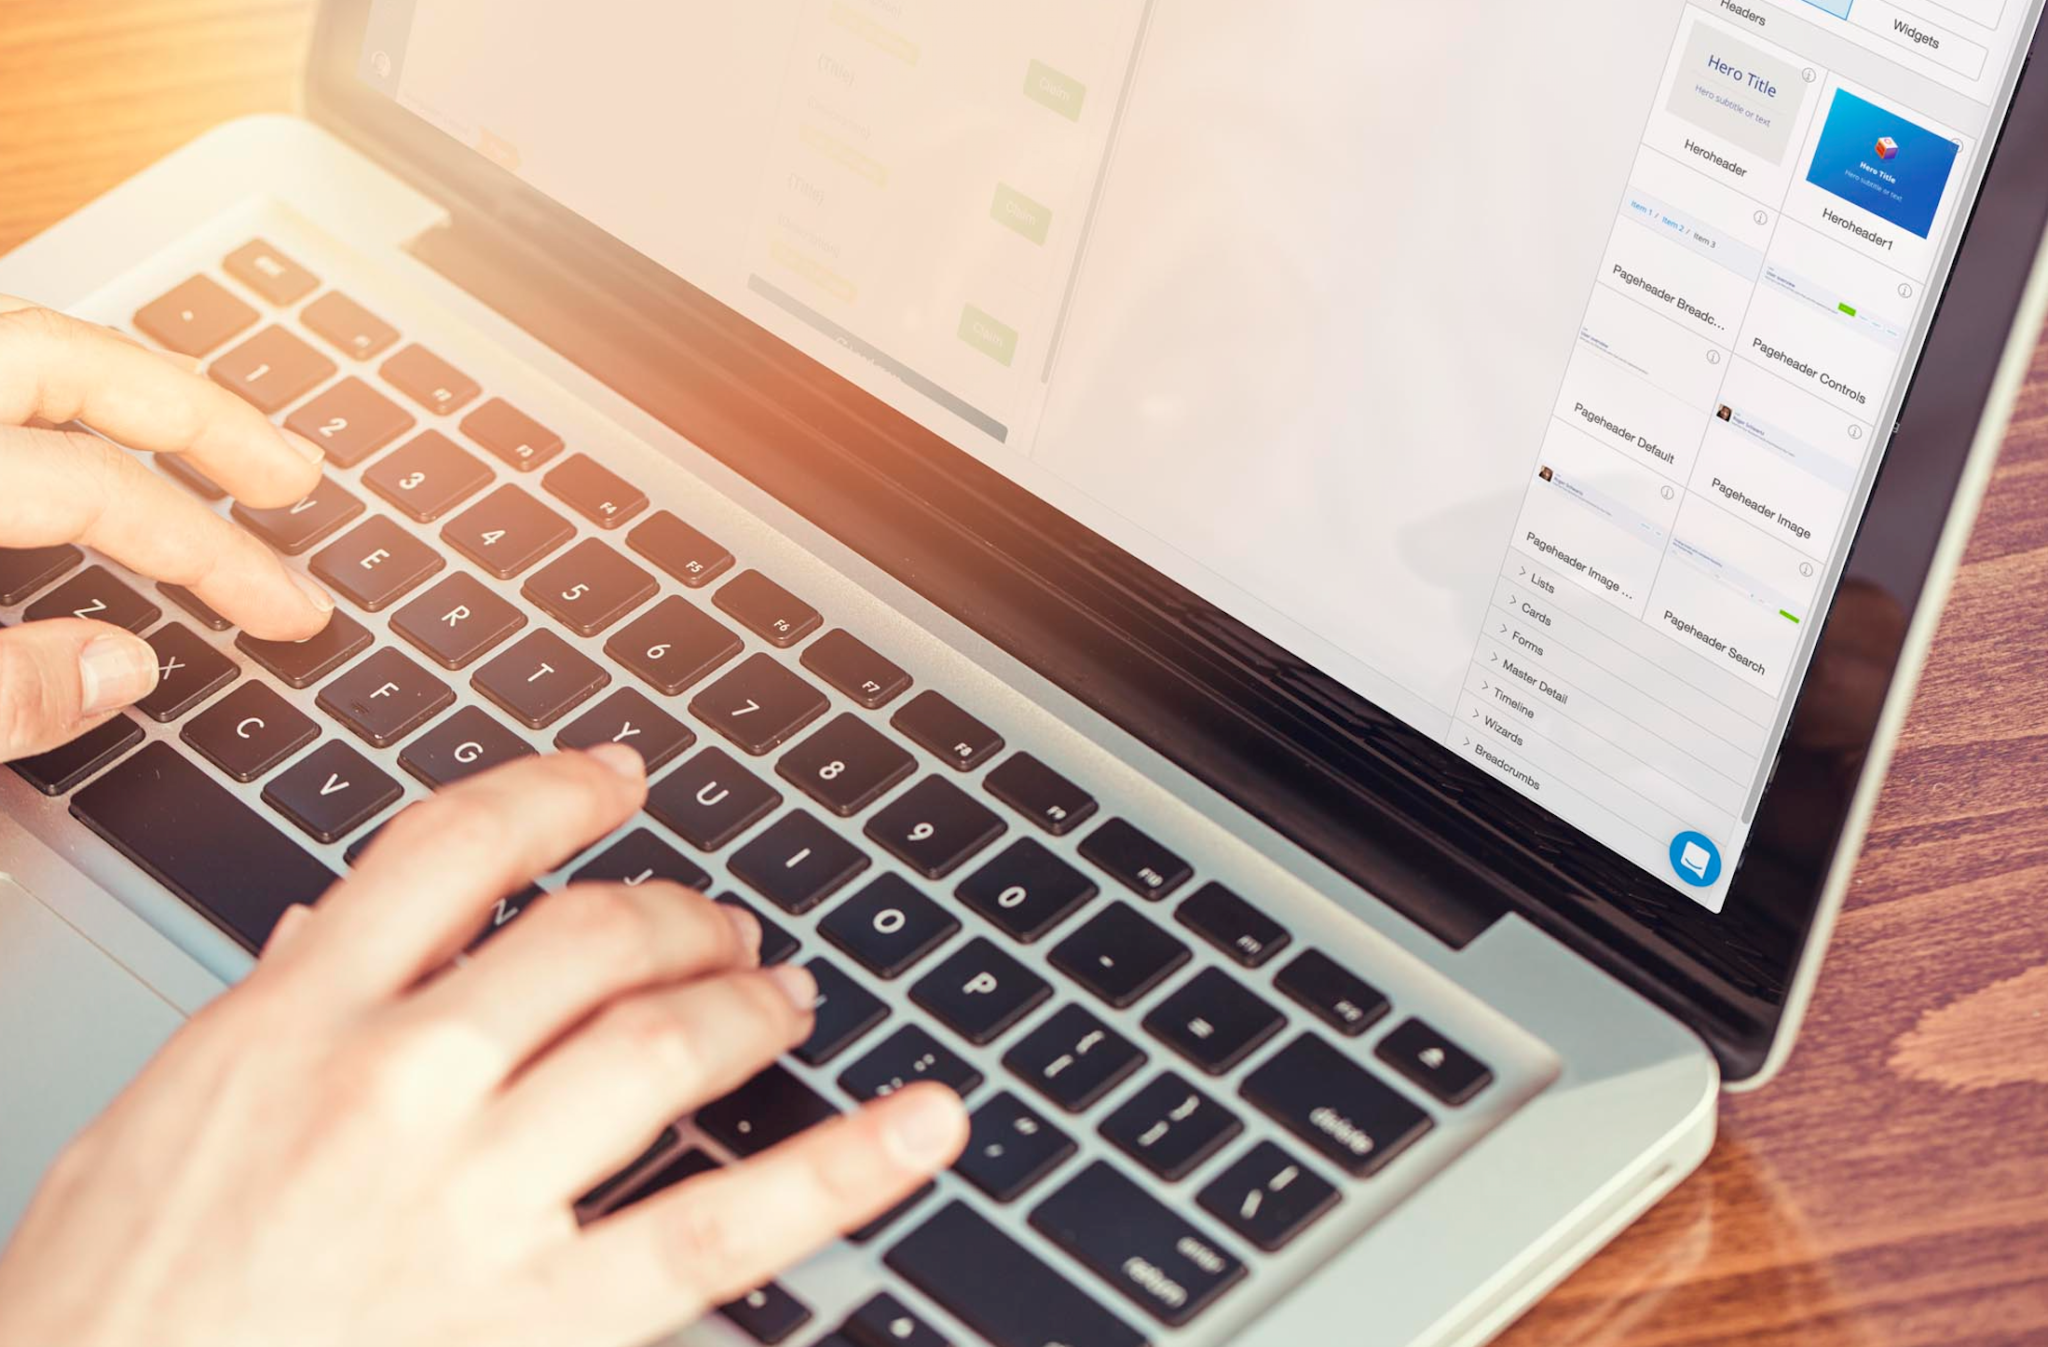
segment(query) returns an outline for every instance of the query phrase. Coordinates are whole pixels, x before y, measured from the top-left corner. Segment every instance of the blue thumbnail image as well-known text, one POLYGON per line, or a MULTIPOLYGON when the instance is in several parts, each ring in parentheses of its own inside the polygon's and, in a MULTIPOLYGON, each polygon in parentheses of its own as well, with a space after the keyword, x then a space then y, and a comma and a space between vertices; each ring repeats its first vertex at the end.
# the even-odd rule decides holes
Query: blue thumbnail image
POLYGON ((1809 183, 1927 239, 1960 150, 1953 141, 1844 90, 1837 90, 1808 174, 1809 183))
POLYGON ((1809 3, 1841 19, 1848 19, 1852 11, 1853 0, 1808 0, 1809 3))

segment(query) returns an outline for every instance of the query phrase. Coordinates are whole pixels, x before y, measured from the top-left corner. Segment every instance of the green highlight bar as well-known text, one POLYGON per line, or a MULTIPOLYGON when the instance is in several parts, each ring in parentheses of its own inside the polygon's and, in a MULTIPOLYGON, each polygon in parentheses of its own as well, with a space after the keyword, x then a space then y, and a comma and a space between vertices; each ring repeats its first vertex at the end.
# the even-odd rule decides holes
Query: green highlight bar
POLYGON ((1011 365, 1016 355, 1018 332, 972 304, 964 306, 958 332, 960 340, 1007 367, 1011 365))
POLYGON ((1801 623, 1801 619, 1795 616, 1788 611, 1781 609, 1779 611, 1780 615, 1796 625, 1801 623))
POLYGON ((1858 312, 1856 308, 1845 302, 1840 302, 1838 306, 1839 311, 1848 316, 1855 317, 1858 312))

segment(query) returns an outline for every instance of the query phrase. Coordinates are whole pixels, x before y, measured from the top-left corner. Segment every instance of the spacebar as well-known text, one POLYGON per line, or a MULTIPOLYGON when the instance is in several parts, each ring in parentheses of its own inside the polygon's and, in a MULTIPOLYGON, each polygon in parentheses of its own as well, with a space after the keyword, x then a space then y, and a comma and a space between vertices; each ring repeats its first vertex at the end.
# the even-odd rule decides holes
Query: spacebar
POLYGON ((292 904, 313 902, 338 878, 292 839, 166 743, 152 743, 74 795, 69 809, 80 821, 252 952, 260 948, 283 911, 292 904))
POLYGON ((887 1252, 885 1264, 997 1347, 1146 1347, 1147 1339, 1094 1302, 1071 1282, 957 1199, 887 1252))

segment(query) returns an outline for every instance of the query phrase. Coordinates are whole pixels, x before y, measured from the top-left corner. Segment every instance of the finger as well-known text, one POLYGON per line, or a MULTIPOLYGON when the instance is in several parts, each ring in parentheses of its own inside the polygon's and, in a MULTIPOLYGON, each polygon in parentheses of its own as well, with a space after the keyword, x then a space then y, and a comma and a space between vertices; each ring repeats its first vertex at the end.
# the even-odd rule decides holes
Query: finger
POLYGON ((294 951, 292 960, 320 970, 352 995, 374 997, 393 995, 444 963, 474 936, 489 906, 626 821, 645 799, 644 766, 633 750, 608 744, 592 751, 529 758, 483 773, 401 812, 383 827, 350 876, 321 903, 322 938, 294 951))
POLYGON ((258 956, 260 960, 270 959, 282 953, 301 932, 313 914, 311 908, 304 904, 292 904, 284 910, 265 942, 258 956))
POLYGON ((461 967, 450 970, 404 1003, 403 1019, 459 1021, 491 1042, 506 1059, 506 1074, 609 1002, 638 990, 753 964, 760 936, 759 924, 750 914, 718 904, 676 885, 657 882, 643 885, 574 885, 539 901, 461 967))
POLYGON ((236 498, 258 509, 293 505, 311 491, 320 476, 321 450, 301 438, 280 430, 252 406, 197 374, 189 373, 93 324, 0 296, 0 365, 10 376, 0 383, 0 424, 20 426, 35 416, 56 424, 76 419, 118 442, 141 450, 181 454, 236 498))
POLYGON ((838 1120, 821 1125, 749 1161, 692 1180, 593 1224, 559 1261, 580 1307, 599 1307, 620 1341, 650 1338, 715 1305, 744 1294, 835 1238, 887 1211, 956 1158, 967 1137, 966 1111, 957 1096, 943 1086, 927 1083, 908 1088, 838 1120))
POLYGON ((0 476, 9 486, 0 496, 0 535, 10 546, 27 547, 82 541, 140 574, 187 587, 227 619, 258 639, 298 641, 319 633, 331 616, 334 601, 313 581, 293 571, 255 537, 144 466, 133 455, 93 435, 0 426, 0 476))
POLYGON ((817 982, 801 967, 785 965, 765 970, 734 972, 617 1001, 528 1067, 483 1119, 476 1160, 484 1169, 553 1203, 568 1204, 641 1150, 662 1127, 693 1108, 736 1088, 809 1036, 817 982))
POLYGON ((52 619, 0 631, 0 762, 21 759, 61 746, 105 721, 114 711, 147 695, 156 686, 159 665, 155 651, 142 639, 109 624, 75 619, 52 619))

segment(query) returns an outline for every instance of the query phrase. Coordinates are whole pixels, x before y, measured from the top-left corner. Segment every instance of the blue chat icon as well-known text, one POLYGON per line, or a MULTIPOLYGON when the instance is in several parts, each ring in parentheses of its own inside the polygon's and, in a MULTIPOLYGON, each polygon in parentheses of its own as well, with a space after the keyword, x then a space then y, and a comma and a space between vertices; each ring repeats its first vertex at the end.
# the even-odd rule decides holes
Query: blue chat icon
POLYGON ((1696 831, 1684 831, 1674 837, 1670 844, 1669 857, 1672 868, 1681 881, 1695 888, 1709 888, 1718 881, 1722 872, 1722 859, 1716 844, 1704 834, 1696 831))

